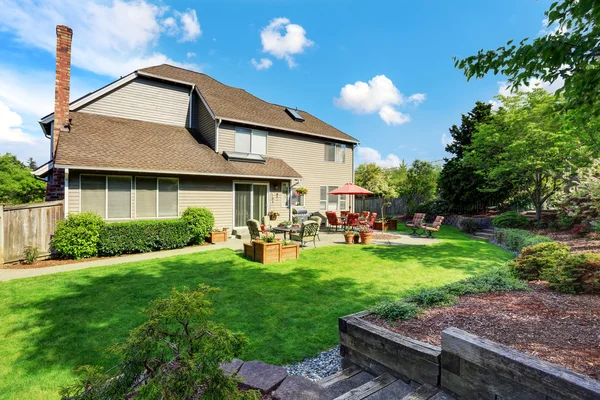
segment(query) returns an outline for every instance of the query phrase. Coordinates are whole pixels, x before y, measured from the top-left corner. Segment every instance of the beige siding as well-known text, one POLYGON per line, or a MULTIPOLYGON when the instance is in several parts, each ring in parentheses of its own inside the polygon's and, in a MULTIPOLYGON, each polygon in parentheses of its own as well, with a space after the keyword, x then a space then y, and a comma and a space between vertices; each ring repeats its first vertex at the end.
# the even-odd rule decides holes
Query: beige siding
POLYGON ((210 209, 213 213, 215 217, 215 225, 218 227, 227 227, 231 229, 233 221, 233 205, 232 180, 228 178, 219 179, 215 178, 197 177, 190 176, 186 177, 180 177, 180 209, 182 212, 188 207, 204 207, 210 209))
POLYGON ((201 133, 204 138, 213 149, 216 149, 216 127, 215 122, 200 97, 196 94, 194 94, 194 109, 197 113, 198 117, 197 122, 197 126, 201 133))
POLYGON ((189 116, 189 96, 190 88, 163 83, 141 78, 137 78, 77 110, 79 111, 105 115, 179 126, 186 126, 189 116))
POLYGON ((79 213, 80 210, 79 205, 80 198, 79 183, 80 185, 79 176, 79 172, 75 171, 69 171, 68 194, 67 213, 79 213))
MULTIPOLYGON (((325 161, 324 156, 326 140, 289 133, 275 132, 268 132, 268 156, 282 159, 302 175, 303 180, 299 185, 308 188, 308 193, 305 197, 305 205, 311 213, 319 210, 319 204, 320 186, 340 186, 353 181, 353 150, 351 145, 347 144, 345 163, 338 163, 325 161)), ((222 124, 219 130, 219 151, 233 151, 235 147, 235 126, 227 124, 222 124)), ((348 199, 348 205, 351 205, 351 199, 348 199)))

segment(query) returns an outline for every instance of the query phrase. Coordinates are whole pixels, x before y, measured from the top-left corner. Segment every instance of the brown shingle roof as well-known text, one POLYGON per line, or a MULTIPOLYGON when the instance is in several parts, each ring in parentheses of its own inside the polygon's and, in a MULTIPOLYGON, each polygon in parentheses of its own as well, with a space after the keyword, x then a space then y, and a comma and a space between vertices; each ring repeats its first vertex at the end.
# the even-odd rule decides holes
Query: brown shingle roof
POLYGON ((293 120, 285 111, 286 107, 266 102, 242 89, 228 86, 204 74, 191 71, 165 64, 141 69, 138 71, 166 78, 195 84, 208 104, 214 115, 221 118, 248 122, 258 125, 267 126, 333 138, 345 141, 358 142, 355 138, 326 123, 303 110, 299 110, 305 121, 301 122, 293 120))
POLYGON ((228 161, 201 141, 199 132, 187 128, 80 112, 70 112, 72 123, 70 132, 61 132, 54 164, 62 166, 67 165, 86 167, 129 169, 149 171, 157 171, 240 176, 282 177, 301 178, 300 174, 282 160, 275 158, 267 158, 264 164, 228 161))

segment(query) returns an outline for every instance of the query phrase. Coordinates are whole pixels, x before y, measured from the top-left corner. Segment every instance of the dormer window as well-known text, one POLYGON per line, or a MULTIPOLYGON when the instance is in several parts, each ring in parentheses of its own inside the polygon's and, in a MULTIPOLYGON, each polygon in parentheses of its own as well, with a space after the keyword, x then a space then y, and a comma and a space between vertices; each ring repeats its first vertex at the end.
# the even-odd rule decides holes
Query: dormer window
POLYGON ((285 108, 286 112, 296 121, 298 122, 302 122, 305 120, 297 110, 289 108, 285 108))
POLYGON ((267 155, 267 142, 268 132, 259 130, 237 127, 235 137, 235 152, 240 153, 256 154, 267 155))

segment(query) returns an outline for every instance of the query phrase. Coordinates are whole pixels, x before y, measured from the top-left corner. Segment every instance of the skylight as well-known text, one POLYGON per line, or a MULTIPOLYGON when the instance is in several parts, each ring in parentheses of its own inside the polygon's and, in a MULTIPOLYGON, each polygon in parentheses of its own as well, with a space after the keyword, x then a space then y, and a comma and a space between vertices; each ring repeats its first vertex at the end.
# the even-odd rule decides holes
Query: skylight
POLYGON ((252 162, 253 163, 265 163, 266 161, 261 155, 257 154, 237 152, 224 151, 223 153, 226 159, 230 161, 252 162))
POLYGON ((302 122, 305 120, 296 109, 286 108, 286 111, 295 121, 302 122))

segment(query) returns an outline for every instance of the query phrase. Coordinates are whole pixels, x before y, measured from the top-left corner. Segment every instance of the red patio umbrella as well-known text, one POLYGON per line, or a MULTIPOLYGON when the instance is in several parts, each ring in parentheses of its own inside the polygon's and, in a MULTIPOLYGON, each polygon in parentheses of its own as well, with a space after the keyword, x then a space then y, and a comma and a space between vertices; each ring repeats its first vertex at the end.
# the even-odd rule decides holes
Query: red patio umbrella
POLYGON ((372 192, 357 185, 351 182, 350 182, 336 189, 329 192, 329 194, 336 195, 367 195, 372 194, 372 192))

